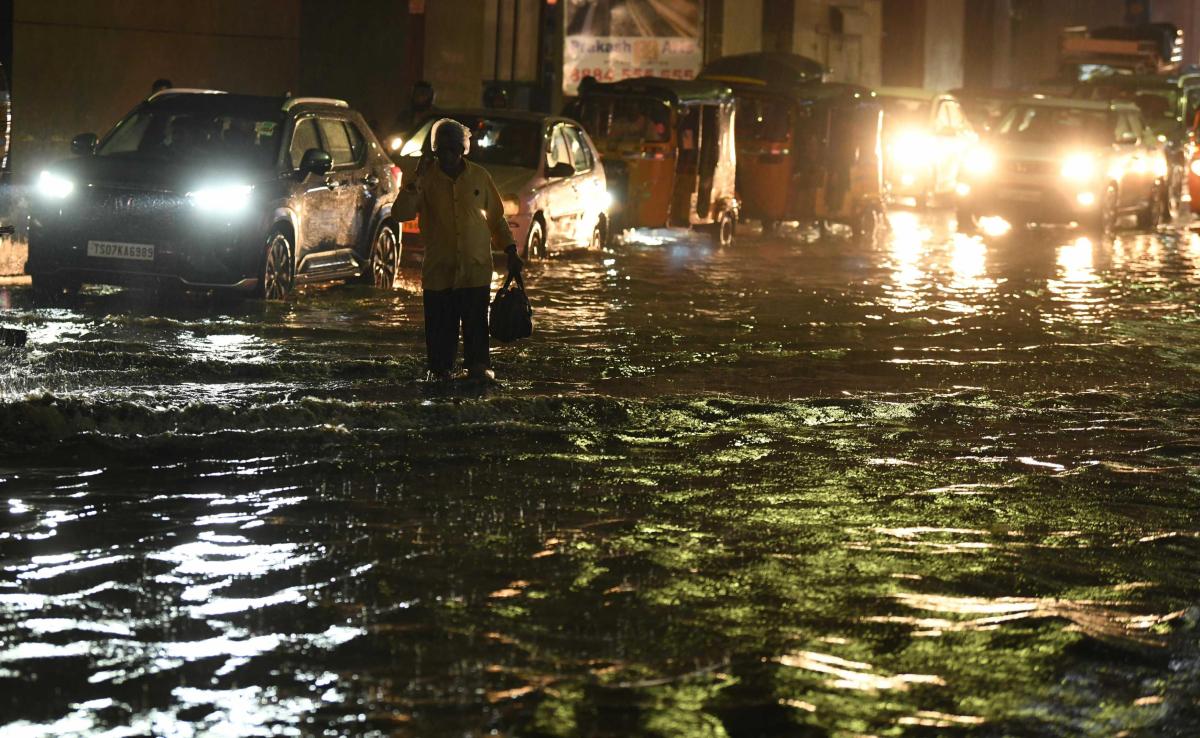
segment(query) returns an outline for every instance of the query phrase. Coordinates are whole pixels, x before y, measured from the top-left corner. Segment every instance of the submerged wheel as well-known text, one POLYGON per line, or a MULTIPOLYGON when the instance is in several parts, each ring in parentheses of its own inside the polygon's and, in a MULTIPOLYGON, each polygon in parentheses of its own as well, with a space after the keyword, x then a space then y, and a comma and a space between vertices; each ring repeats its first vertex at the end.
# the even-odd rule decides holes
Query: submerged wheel
POLYGON ((855 217, 853 224, 853 234, 856 239, 873 239, 878 232, 882 218, 880 210, 875 205, 868 205, 860 210, 855 217))
POLYGON ((604 219, 600 218, 593 229, 591 237, 588 246, 590 250, 601 250, 607 246, 607 225, 604 219))
POLYGON ((81 284, 77 281, 66 280, 55 275, 33 273, 31 277, 31 287, 35 301, 53 303, 65 297, 73 296, 79 291, 81 284))
POLYGON ((1116 228, 1118 197, 1116 186, 1110 185, 1106 190, 1097 211, 1088 221, 1085 226, 1089 234, 1103 239, 1113 234, 1116 228))
POLYGON ((1144 209, 1137 214, 1137 228, 1144 230, 1155 230, 1160 225, 1169 221, 1170 204, 1169 203, 1170 195, 1165 186, 1161 190, 1157 189, 1153 192, 1149 201, 1144 209))
POLYGON ((376 288, 391 290, 394 286, 401 259, 401 248, 399 240, 393 227, 385 223, 380 228, 372 244, 369 267, 369 277, 371 282, 376 288))
POLYGON ((293 289, 295 279, 294 271, 293 246, 287 234, 281 231, 275 231, 268 240, 260 281, 259 293, 262 298, 273 301, 281 301, 287 299, 293 289))
POLYGON ((545 235, 544 228, 540 220, 535 219, 532 223, 530 229, 527 239, 524 258, 527 260, 542 258, 546 257, 545 235))
POLYGON ((716 223, 711 227, 714 239, 720 247, 725 248, 731 246, 734 239, 736 228, 736 221, 733 213, 728 210, 723 210, 716 223))

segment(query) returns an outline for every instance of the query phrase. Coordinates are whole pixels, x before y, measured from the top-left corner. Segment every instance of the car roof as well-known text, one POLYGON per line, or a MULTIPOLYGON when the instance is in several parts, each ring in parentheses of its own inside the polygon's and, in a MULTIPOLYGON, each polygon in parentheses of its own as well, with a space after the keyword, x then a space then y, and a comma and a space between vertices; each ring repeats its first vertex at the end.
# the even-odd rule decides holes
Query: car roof
POLYGON ((143 103, 155 107, 167 107, 172 109, 201 111, 239 109, 251 110, 258 114, 274 113, 313 109, 348 111, 350 106, 344 101, 331 98, 268 96, 231 93, 221 90, 180 88, 170 88, 154 93, 143 103))
POLYGON ((1108 112, 1109 111, 1139 112, 1139 108, 1134 103, 1122 101, 1101 101, 1072 98, 1053 97, 1042 95, 1033 95, 1015 100, 1013 103, 1043 106, 1108 112))
POLYGON ((569 118, 540 112, 508 109, 474 108, 461 108, 457 109, 437 110, 423 120, 422 125, 429 121, 444 117, 454 118, 458 116, 483 117, 498 119, 533 122, 541 122, 551 120, 560 120, 572 122, 569 118))

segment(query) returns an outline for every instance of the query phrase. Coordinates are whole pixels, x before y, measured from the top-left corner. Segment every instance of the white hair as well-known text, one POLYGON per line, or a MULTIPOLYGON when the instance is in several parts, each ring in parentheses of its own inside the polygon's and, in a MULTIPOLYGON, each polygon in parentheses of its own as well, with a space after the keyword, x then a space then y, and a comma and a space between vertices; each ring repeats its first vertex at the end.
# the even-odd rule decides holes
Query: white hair
POLYGON ((448 118, 442 118, 435 122, 430 131, 431 146, 431 150, 437 152, 439 131, 444 124, 458 130, 461 135, 465 154, 470 151, 471 133, 467 127, 455 120, 448 118))

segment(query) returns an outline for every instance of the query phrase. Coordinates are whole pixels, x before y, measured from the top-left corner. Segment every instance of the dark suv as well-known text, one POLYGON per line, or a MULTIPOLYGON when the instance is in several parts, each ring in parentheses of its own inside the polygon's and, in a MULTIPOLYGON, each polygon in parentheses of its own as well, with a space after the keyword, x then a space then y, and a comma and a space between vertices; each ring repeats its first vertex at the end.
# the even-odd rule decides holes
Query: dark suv
POLYGON ((399 189, 399 174, 360 115, 337 99, 252 97, 214 91, 172 89, 150 96, 101 139, 84 133, 71 141, 74 157, 40 172, 30 220, 28 272, 36 292, 46 297, 77 290, 81 283, 136 284, 173 282, 192 287, 251 291, 268 299, 284 299, 298 283, 357 277, 391 289, 400 260, 400 243, 390 211, 399 189))

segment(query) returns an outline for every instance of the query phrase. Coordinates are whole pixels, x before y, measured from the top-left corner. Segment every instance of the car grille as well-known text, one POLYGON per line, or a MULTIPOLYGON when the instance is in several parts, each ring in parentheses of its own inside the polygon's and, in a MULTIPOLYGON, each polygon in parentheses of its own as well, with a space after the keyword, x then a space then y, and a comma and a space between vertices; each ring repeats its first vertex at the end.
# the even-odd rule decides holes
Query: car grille
POLYGON ((186 205, 185 198, 177 194, 115 187, 89 187, 84 198, 84 210, 82 214, 89 232, 97 238, 122 239, 134 241, 159 241, 173 239, 186 205))
POLYGON ((1056 174, 1059 166, 1056 162, 1048 161, 1013 160, 1008 163, 1007 169, 1009 173, 1021 175, 1051 175, 1056 174))

